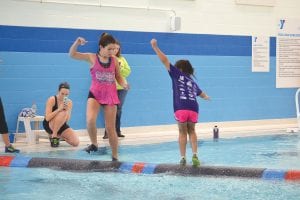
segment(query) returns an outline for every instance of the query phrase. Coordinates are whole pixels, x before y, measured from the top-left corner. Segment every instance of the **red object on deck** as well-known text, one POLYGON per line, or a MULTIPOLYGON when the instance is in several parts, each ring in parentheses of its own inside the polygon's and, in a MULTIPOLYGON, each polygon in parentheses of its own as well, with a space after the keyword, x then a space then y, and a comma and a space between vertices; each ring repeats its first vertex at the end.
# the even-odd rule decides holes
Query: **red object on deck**
POLYGON ((6 167, 10 166, 11 161, 14 159, 14 156, 0 156, 0 166, 6 166, 6 167))

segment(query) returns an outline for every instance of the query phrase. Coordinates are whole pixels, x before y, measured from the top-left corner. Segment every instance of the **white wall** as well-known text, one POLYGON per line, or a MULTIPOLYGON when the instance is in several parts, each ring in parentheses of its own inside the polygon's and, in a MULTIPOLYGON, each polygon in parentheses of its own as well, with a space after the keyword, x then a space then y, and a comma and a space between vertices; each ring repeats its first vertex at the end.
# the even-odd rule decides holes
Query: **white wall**
POLYGON ((0 25, 14 25, 25 26, 48 27, 82 28, 93 29, 123 30, 136 31, 165 32, 170 32, 170 17, 174 15, 181 17, 181 30, 176 32, 189 33, 203 33, 214 34, 237 35, 246 35, 259 34, 275 36, 277 21, 280 18, 296 18, 300 19, 300 0, 275 0, 275 6, 259 6, 239 5, 235 3, 235 0, 135 0, 54 0, 51 1, 60 1, 68 3, 74 3, 95 4, 92 6, 88 6, 52 3, 39 3, 41 0, 34 0, 38 2, 29 2, 25 0, 0 0, 0 25), (100 1, 102 6, 98 6, 100 1))

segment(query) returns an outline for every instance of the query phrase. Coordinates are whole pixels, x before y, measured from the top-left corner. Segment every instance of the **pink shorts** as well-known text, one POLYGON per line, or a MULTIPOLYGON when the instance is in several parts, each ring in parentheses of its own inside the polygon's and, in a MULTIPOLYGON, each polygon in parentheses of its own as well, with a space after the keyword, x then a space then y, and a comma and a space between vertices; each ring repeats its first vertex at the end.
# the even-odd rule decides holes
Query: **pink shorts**
POLYGON ((177 110, 174 114, 175 118, 178 122, 183 123, 188 122, 197 123, 198 119, 198 113, 194 111, 188 110, 177 110))

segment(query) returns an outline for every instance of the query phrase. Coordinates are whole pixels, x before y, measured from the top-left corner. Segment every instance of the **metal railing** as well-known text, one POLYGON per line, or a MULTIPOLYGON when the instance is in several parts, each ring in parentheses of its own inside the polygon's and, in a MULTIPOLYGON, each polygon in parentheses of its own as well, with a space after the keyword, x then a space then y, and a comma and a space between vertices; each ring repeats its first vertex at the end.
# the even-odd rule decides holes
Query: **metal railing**
POLYGON ((299 99, 300 87, 296 92, 295 97, 296 109, 297 115, 298 127, 300 130, 300 118, 299 103, 299 99))

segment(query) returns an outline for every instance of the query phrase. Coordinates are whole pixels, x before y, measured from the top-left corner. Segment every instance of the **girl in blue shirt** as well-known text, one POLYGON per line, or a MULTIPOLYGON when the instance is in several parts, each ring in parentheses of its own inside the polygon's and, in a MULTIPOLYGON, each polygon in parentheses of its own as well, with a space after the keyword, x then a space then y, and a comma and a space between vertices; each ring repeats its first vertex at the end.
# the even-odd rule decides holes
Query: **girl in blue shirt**
POLYGON ((201 165, 197 155, 197 136, 195 130, 195 125, 198 120, 198 110, 197 95, 206 100, 210 100, 210 97, 203 92, 198 86, 192 78, 194 71, 193 67, 188 60, 178 60, 174 66, 170 63, 167 57, 160 49, 157 44, 156 39, 152 39, 151 42, 152 47, 155 52, 168 71, 172 81, 173 95, 173 100, 174 114, 175 118, 178 122, 179 134, 179 145, 181 157, 180 164, 182 165, 186 165, 186 153, 187 135, 189 135, 189 139, 192 147, 193 155, 192 160, 193 166, 197 167, 201 165))

